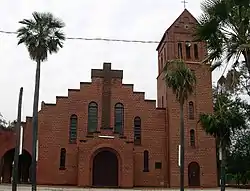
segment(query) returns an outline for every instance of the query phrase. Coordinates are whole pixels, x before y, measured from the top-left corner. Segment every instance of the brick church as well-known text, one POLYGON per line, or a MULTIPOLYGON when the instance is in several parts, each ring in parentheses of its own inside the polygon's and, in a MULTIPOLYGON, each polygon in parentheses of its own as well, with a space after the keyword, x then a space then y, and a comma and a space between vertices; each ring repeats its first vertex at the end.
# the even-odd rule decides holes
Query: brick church
MULTIPOLYGON (((137 187, 179 187, 178 147, 180 138, 179 137, 179 105, 172 91, 165 85, 163 67, 167 60, 178 58, 184 59, 186 63, 195 73, 197 80, 195 91, 189 98, 184 106, 185 128, 185 187, 217 187, 216 149, 214 137, 207 136, 197 121, 201 112, 209 113, 213 111, 212 98, 212 84, 210 66, 201 63, 207 52, 204 42, 193 42, 193 30, 197 21, 186 8, 172 25, 166 30, 158 46, 157 100, 146 100, 144 92, 135 92, 132 84, 122 84, 123 70, 113 70, 110 63, 104 63, 102 69, 91 69, 91 82, 80 82, 80 89, 68 89, 68 96, 57 96, 55 104, 42 102, 39 114, 37 178, 38 184, 55 185, 71 185, 83 187, 121 187, 126 188, 137 187)), ((1 183, 10 183, 15 141, 15 133, 11 131, 0 131, 0 153, 1 163, 0 167, 1 183)), ((32 117, 27 117, 25 122, 21 123, 24 129, 23 150, 19 160, 19 181, 25 183, 30 181, 31 147, 32 135, 32 117)))

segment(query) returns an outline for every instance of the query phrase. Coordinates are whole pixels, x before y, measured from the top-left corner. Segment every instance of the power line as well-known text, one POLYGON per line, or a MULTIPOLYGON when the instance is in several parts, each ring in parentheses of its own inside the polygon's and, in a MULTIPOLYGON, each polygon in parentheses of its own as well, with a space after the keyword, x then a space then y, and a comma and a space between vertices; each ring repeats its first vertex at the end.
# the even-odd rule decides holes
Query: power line
POLYGON ((0 31, 0 33, 11 34, 17 34, 17 32, 4 31, 0 31))
MULTIPOLYGON (((131 43, 135 43, 152 44, 159 44, 161 41, 145 40, 132 40, 120 39, 104 38, 94 38, 78 37, 66 37, 66 39, 72 40, 76 40, 93 41, 101 41, 118 42, 131 43)), ((0 30, 0 33, 7 34, 17 34, 17 32, 7 31, 0 30)), ((161 42, 164 43, 176 43, 177 41, 163 41, 161 42)), ((185 41, 178 41, 179 42, 187 42, 185 41)))
MULTIPOLYGON (((73 40, 78 40, 93 41, 107 41, 120 42, 135 43, 144 43, 151 44, 149 43, 153 44, 151 43, 157 44, 161 42, 157 41, 152 41, 136 40, 130 40, 118 39, 102 38, 93 38, 77 37, 66 37, 66 39, 73 40)), ((7 31, 0 30, 0 33, 9 34, 17 34, 17 32, 7 31)))
POLYGON ((101 38, 91 38, 75 37, 68 37, 65 39, 74 40, 79 40, 94 41, 107 41, 118 42, 133 43, 138 43, 153 44, 157 44, 161 42, 157 41, 152 41, 136 40, 131 40, 117 39, 101 38))

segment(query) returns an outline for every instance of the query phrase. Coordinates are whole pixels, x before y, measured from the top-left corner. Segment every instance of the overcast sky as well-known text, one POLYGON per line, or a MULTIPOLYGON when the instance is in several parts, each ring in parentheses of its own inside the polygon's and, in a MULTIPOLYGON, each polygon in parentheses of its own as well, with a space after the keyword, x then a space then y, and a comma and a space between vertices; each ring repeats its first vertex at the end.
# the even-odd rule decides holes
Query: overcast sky
MULTIPOLYGON (((69 0, 1 0, 0 13, 0 30, 15 31, 21 26, 17 22, 25 18, 30 18, 33 11, 47 11, 52 12, 55 16, 60 18, 66 23, 65 32, 67 37, 95 37, 125 39, 148 40, 160 40, 164 32, 181 13, 184 9, 181 0, 69 0)), ((67 40, 63 48, 55 55, 49 56, 48 61, 42 63, 41 77, 40 96, 39 102, 44 101, 48 103, 55 103, 57 95, 66 96, 69 88, 79 88, 81 81, 91 81, 90 74, 91 68, 102 68, 103 62, 112 62, 112 69, 120 69, 124 70, 124 76, 123 83, 133 83, 136 91, 142 91, 146 92, 146 98, 151 99, 156 99, 157 56, 156 48, 158 44, 137 44, 110 42, 99 42, 76 40, 67 40)), ((0 98, 0 111, 8 121, 16 119, 17 113, 17 109, 18 95, 20 87, 24 87, 23 108, 22 119, 32 115, 33 94, 34 88, 35 70, 36 66, 34 62, 30 60, 26 49, 23 45, 17 46, 17 40, 15 35, 0 34, 0 85, 1 89, 0 98)), ((201 0, 190 0, 187 5, 187 8, 196 18, 201 14, 200 7, 201 0)), ((222 72, 222 69, 213 74, 215 81, 222 72)))

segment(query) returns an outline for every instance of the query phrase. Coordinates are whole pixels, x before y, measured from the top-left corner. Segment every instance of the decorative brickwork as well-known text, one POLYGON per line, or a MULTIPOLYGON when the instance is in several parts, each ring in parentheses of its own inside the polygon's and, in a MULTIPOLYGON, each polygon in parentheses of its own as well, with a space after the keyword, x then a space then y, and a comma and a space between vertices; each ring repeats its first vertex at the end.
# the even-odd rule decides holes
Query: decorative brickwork
MULTIPOLYGON (((196 75, 197 83, 194 94, 190 97, 185 106, 185 133, 186 137, 185 148, 185 185, 191 187, 217 187, 215 140, 211 137, 206 135, 198 123, 199 112, 212 112, 212 98, 211 73, 208 66, 199 64, 206 54, 205 43, 192 43, 192 30, 196 22, 193 16, 186 9, 181 15, 165 33, 162 40, 157 49, 159 57, 159 71, 157 81, 157 108, 155 100, 146 100, 143 92, 133 92, 133 84, 122 84, 123 70, 111 70, 111 63, 104 63, 102 70, 92 69, 91 74, 91 82, 82 82, 79 89, 68 89, 68 97, 57 96, 55 105, 43 102, 39 115, 38 137, 39 141, 37 169, 37 178, 38 184, 57 185, 73 185, 85 187, 98 186, 122 187, 129 188, 138 186, 149 187, 178 187, 179 183, 178 151, 179 137, 179 106, 171 90, 167 88, 163 79, 164 75, 162 71, 164 64, 167 60, 176 58, 178 54, 178 47, 182 47, 179 53, 196 75), (192 109, 188 108, 191 100, 193 104, 192 109), (115 125, 120 132, 114 132, 115 125), (115 110, 115 105, 119 105, 119 109, 115 110), (91 102, 94 107, 90 110, 91 102), (87 114, 91 111, 91 117, 87 114), (192 137, 189 136, 192 129, 192 137)), ((0 132, 0 155, 1 159, 0 174, 5 182, 10 181, 10 170, 5 166, 11 163, 11 154, 7 157, 6 152, 14 147, 16 135, 12 132, 0 132)), ((26 118, 24 125, 24 142, 25 156, 30 158, 31 148, 32 118, 26 118)), ((21 172, 29 172, 28 168, 21 172)))

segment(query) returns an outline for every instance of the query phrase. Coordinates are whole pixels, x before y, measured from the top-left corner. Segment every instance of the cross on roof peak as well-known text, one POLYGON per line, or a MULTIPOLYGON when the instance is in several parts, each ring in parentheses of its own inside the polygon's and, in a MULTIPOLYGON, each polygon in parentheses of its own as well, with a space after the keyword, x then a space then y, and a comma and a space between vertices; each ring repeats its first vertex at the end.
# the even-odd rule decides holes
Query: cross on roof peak
POLYGON ((123 77, 123 71, 121 70, 112 70, 111 67, 111 63, 103 63, 103 69, 92 69, 91 72, 91 78, 95 77, 100 78, 108 79, 117 78, 122 79, 123 77))
POLYGON ((111 69, 111 63, 105 63, 104 61, 103 66, 103 70, 108 71, 106 70, 110 71, 111 69))
POLYGON ((185 0, 181 1, 182 4, 183 2, 184 8, 185 10, 186 8, 186 4, 189 3, 185 0))
POLYGON ((101 128, 105 128, 110 129, 111 127, 110 119, 111 107, 111 101, 112 83, 112 79, 120 79, 120 81, 123 77, 123 71, 121 70, 111 70, 111 63, 103 63, 103 69, 92 69, 91 72, 91 78, 101 78, 103 79, 102 86, 102 121, 101 128))

